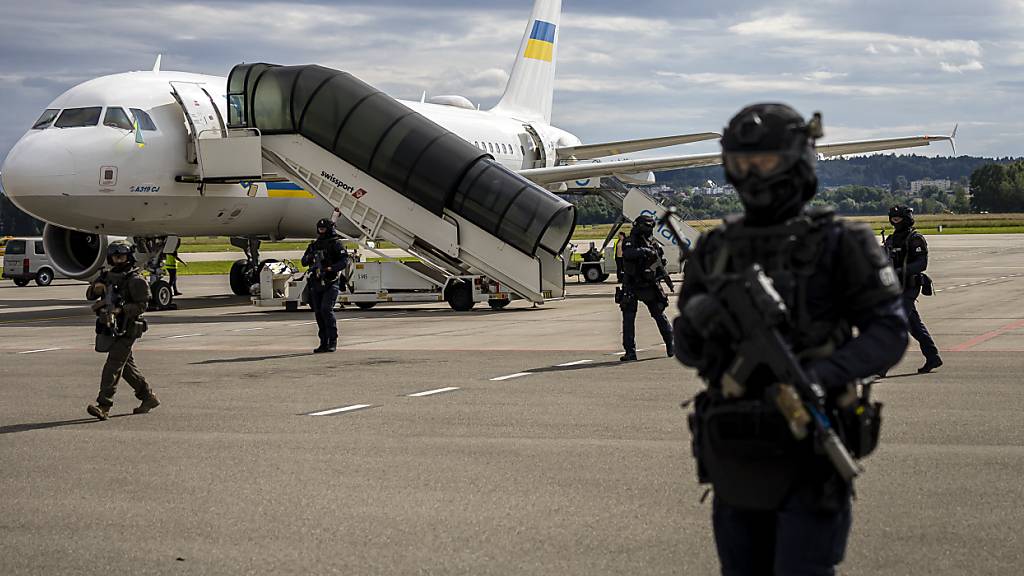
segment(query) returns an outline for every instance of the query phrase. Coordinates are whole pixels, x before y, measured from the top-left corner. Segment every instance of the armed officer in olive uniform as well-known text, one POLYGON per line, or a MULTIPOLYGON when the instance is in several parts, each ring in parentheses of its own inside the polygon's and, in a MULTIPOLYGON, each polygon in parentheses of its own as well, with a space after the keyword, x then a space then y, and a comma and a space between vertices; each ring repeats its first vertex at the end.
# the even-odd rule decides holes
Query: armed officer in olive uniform
POLYGON ((643 302, 656 322, 660 333, 665 343, 667 355, 671 357, 674 353, 672 329, 664 312, 668 305, 668 298, 661 288, 661 282, 666 279, 664 253, 661 247, 653 238, 655 223, 651 215, 642 215, 635 220, 630 235, 622 242, 623 276, 622 288, 616 292, 622 314, 623 355, 621 361, 637 361, 635 337, 635 319, 638 308, 638 302, 643 302))
POLYGON ((87 406, 87 413, 101 420, 108 419, 118 381, 123 376, 142 403, 132 411, 136 414, 146 413, 161 404, 134 362, 132 347, 135 342, 146 330, 147 326, 142 317, 151 297, 148 283, 135 265, 134 250, 127 242, 112 242, 107 249, 107 264, 111 267, 101 274, 87 289, 86 296, 87 300, 99 300, 91 306, 97 315, 97 351, 109 353, 102 371, 99 395, 95 404, 87 406))
POLYGON ((908 319, 910 335, 917 341, 926 360, 924 364, 918 369, 918 373, 927 373, 943 365, 938 349, 924 324, 916 307, 916 299, 921 293, 924 282, 931 282, 924 273, 928 263, 928 247, 924 236, 914 228, 913 208, 902 205, 896 205, 889 210, 889 220, 896 231, 885 239, 884 245, 903 289, 902 300, 908 319))
POLYGON ((726 327, 736 319, 735 301, 723 297, 722 284, 760 266, 775 286, 769 294, 785 303, 786 313, 776 331, 806 376, 805 388, 830 415, 852 381, 877 373, 898 362, 907 342, 906 325, 894 273, 867 225, 836 220, 831 211, 803 209, 816 192, 814 139, 821 135, 820 116, 808 123, 787 105, 763 104, 745 108, 732 119, 721 140, 726 178, 737 189, 745 214, 728 217, 723 225, 703 235, 687 259, 679 304, 682 315, 674 322, 678 360, 697 369, 709 388, 697 396, 691 422, 700 480, 714 485, 712 520, 723 575, 800 574, 831 575, 844 556, 851 520, 852 476, 822 454, 828 435, 804 421, 802 429, 783 413, 778 394, 780 378, 764 360, 750 367, 737 353, 740 344, 754 342, 726 327), (735 372, 742 363, 751 372, 735 372))
POLYGON ((334 307, 340 294, 340 285, 348 263, 348 257, 342 238, 336 233, 334 221, 324 218, 317 221, 317 238, 307 248, 301 260, 302 264, 309 267, 308 277, 310 299, 310 303, 313 308, 318 327, 319 346, 312 351, 315 353, 336 352, 338 336, 334 307))

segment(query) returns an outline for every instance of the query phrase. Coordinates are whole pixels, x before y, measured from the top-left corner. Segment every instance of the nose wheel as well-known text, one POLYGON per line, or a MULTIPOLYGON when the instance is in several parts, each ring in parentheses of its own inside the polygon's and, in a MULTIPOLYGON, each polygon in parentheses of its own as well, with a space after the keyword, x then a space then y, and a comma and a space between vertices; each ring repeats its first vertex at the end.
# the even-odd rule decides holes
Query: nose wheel
POLYGON ((166 309, 171 306, 173 299, 173 292, 169 283, 163 280, 158 280, 151 285, 151 304, 158 309, 166 309))

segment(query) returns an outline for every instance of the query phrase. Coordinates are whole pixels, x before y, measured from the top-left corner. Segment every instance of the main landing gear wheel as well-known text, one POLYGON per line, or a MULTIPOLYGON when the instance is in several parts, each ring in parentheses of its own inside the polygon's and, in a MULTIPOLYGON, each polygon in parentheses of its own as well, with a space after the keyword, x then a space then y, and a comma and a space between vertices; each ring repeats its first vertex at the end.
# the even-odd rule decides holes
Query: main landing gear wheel
POLYGON ((249 280, 252 274, 249 270, 248 261, 245 259, 238 259, 232 265, 229 274, 229 281, 232 292, 236 295, 243 296, 248 296, 251 283, 249 280))
POLYGON ((17 279, 13 279, 14 284, 19 287, 24 287, 28 285, 29 281, 28 279, 19 278, 17 279))
POLYGON ((356 302, 357 307, 362 310, 367 310, 371 309, 375 307, 377 303, 375 302, 356 302))
POLYGON ((48 268, 41 268, 37 273, 35 281, 38 286, 49 286, 54 279, 54 275, 53 271, 48 268))
POLYGON ((168 282, 162 280, 158 280, 151 285, 151 305, 157 309, 164 309, 170 306, 173 300, 173 292, 168 282))

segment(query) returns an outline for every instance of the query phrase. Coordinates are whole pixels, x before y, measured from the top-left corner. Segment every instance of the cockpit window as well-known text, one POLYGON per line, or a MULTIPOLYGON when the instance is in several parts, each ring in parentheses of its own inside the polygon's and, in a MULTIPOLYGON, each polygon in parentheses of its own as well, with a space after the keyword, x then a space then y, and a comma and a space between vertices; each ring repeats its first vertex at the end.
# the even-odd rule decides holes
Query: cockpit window
POLYGON ((133 126, 132 123, 124 109, 119 107, 108 107, 103 122, 104 126, 108 126, 125 130, 133 130, 133 126))
POLYGON ((62 112, 54 125, 58 128, 64 128, 94 126, 98 124, 102 107, 88 107, 86 108, 72 108, 66 109, 62 112))
POLYGON ((137 108, 131 108, 130 111, 139 124, 139 128, 144 131, 156 131, 157 129, 149 114, 142 110, 137 108))
POLYGON ((39 130, 48 128, 60 111, 59 109, 46 109, 32 127, 32 129, 37 129, 39 130))

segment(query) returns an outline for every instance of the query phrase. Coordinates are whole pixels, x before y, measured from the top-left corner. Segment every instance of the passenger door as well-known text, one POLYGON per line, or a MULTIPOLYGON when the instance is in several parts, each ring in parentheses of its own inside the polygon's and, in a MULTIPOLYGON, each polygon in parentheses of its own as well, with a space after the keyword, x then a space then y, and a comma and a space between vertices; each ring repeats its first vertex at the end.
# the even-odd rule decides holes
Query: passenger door
POLYGON ((184 82, 170 82, 172 93, 182 110, 190 131, 191 145, 187 153, 189 163, 196 163, 196 141, 202 138, 223 138, 227 137, 222 117, 214 102, 212 97, 200 84, 184 82))

